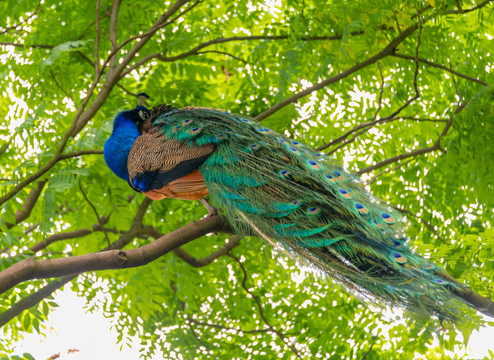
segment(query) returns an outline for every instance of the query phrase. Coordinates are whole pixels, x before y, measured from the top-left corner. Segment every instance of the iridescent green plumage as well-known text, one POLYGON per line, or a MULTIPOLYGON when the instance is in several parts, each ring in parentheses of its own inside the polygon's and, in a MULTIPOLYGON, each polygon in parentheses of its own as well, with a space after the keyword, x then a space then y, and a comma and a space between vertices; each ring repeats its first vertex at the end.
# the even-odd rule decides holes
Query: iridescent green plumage
POLYGON ((215 150, 199 168, 206 182, 212 201, 226 222, 239 234, 259 236, 280 245, 300 261, 317 268, 347 286, 370 298, 405 307, 413 311, 436 315, 442 318, 455 318, 455 310, 451 303, 456 301, 462 290, 461 286, 448 280, 448 274, 423 258, 412 253, 404 244, 406 237, 402 229, 399 215, 391 211, 385 204, 368 193, 357 178, 340 167, 329 164, 324 157, 305 145, 267 128, 251 119, 229 113, 207 109, 174 109, 158 116, 152 125, 166 138, 184 141, 192 147, 215 143, 215 150))

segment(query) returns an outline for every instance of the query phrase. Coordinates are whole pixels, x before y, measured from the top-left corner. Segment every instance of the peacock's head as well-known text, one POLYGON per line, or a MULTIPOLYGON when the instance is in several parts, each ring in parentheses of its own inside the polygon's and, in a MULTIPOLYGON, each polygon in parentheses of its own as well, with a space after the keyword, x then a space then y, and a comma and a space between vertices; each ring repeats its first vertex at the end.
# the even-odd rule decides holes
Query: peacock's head
POLYGON ((138 124, 148 119, 151 113, 144 105, 146 100, 150 98, 145 92, 137 94, 137 99, 138 99, 136 108, 131 110, 120 113, 119 115, 123 115, 125 117, 138 124))
POLYGON ((137 107, 131 110, 121 113, 122 115, 136 123, 142 122, 149 118, 150 114, 151 114, 150 110, 143 106, 138 105, 137 107))

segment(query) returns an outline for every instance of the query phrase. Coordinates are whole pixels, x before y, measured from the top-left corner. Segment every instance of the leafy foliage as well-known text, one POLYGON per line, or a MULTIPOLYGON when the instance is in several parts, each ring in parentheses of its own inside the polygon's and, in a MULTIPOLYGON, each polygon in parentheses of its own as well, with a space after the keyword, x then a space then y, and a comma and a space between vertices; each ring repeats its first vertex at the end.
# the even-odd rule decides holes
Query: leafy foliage
MULTIPOLYGON (((182 6, 156 29, 152 26, 174 3, 151 0, 146 2, 22 1, 8 0, 0 3, 1 89, 0 112, 6 116, 0 121, 0 200, 1 206, 0 271, 36 259, 67 259, 100 251, 127 234, 144 199, 110 174, 100 152, 111 131, 111 120, 119 111, 136 106, 134 94, 144 90, 152 96, 152 105, 163 103, 221 108, 255 117, 296 93, 307 92, 263 120, 265 125, 319 148, 347 167, 364 175, 372 192, 405 212, 408 219, 407 232, 414 247, 480 294, 492 298, 494 271, 494 233, 491 226, 494 209, 494 122, 492 37, 494 33, 494 5, 490 2, 439 0, 421 1, 365 0, 331 3, 319 0, 266 2, 177 2, 182 6), (386 46, 403 34, 401 41, 390 52, 382 53, 386 46), (315 91, 310 87, 327 79, 335 80, 315 91), (379 60, 367 61, 380 54, 379 60)), ((89 309, 101 308, 114 319, 123 343, 129 335, 139 334, 146 357, 158 349, 170 358, 331 358, 379 359, 395 348, 394 359, 446 358, 478 325, 465 323, 461 328, 433 321, 415 323, 403 315, 383 316, 382 310, 366 305, 324 277, 298 265, 259 239, 243 239, 231 252, 204 267, 194 268, 171 252, 144 267, 82 274, 70 282, 75 290, 87 298, 89 309)), ((0 353, 9 354, 9 340, 19 338, 20 330, 44 332, 43 322, 56 305, 50 296, 58 279, 35 279, 19 283, 0 297, 1 317, 16 308, 22 311, 2 328, 0 353), (29 305, 20 301, 52 285, 53 289, 29 305)), ((206 215, 201 203, 166 200, 150 204, 142 223, 166 234, 206 215)), ((182 247, 199 260, 225 245, 226 234, 207 235, 182 247)), ((127 249, 147 246, 153 239, 143 229, 125 244, 127 249)))

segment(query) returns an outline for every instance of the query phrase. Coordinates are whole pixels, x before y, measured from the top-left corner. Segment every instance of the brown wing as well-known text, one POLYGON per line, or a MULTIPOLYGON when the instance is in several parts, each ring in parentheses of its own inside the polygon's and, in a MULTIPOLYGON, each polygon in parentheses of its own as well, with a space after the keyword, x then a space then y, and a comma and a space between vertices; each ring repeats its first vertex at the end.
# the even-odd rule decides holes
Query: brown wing
POLYGON ((162 192, 165 197, 179 197, 172 194, 176 193, 180 193, 181 198, 187 198, 188 194, 206 189, 206 193, 201 198, 207 195, 207 189, 201 174, 200 179, 197 175, 186 177, 200 166, 215 149, 213 144, 192 147, 183 142, 172 139, 166 139, 154 129, 152 127, 148 132, 143 134, 136 139, 129 154, 128 161, 128 169, 131 184, 145 193, 149 191, 154 192, 162 192), (147 189, 134 184, 134 180, 143 181, 148 185, 147 189), (165 194, 166 190, 170 192, 165 194))

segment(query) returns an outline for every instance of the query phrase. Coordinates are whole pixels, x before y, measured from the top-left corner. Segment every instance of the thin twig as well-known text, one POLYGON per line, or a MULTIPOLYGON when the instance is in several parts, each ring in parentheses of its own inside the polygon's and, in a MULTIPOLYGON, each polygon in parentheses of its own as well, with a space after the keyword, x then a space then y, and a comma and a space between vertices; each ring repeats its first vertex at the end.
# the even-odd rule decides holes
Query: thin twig
POLYGON ((445 11, 445 14, 463 14, 477 10, 485 6, 494 0, 485 0, 485 1, 474 7, 467 9, 464 10, 460 8, 459 10, 453 10, 445 11))
POLYGON ((2 35, 26 23, 32 18, 39 13, 41 2, 41 0, 40 0, 37 5, 36 10, 24 20, 18 23, 6 28, 2 31, 1 30, 0 35, 2 35))
MULTIPOLYGON (((98 213, 97 209, 96 208, 88 198, 86 194, 83 189, 80 179, 79 178, 78 185, 80 190, 83 196, 86 201, 90 206, 95 214, 97 218, 98 223, 103 230, 104 228, 104 224, 101 218, 98 213)), ((104 234, 107 241, 108 246, 110 246, 110 241, 106 231, 103 231, 104 234)))
POLYGON ((353 134, 358 131, 350 140, 344 142, 344 144, 339 146, 335 149, 328 153, 325 153, 328 155, 336 151, 342 147, 354 141, 357 137, 365 132, 367 132, 373 127, 378 124, 384 124, 395 121, 402 120, 409 120, 419 122, 439 122, 446 123, 449 121, 446 119, 417 118, 405 116, 392 117, 388 116, 379 119, 358 125, 351 129, 341 136, 317 148, 318 151, 321 151, 337 143, 345 140, 348 136, 353 134), (359 130, 363 129, 363 131, 359 131, 359 130))
POLYGON ((234 55, 224 51, 210 50, 207 51, 197 52, 198 55, 203 54, 212 53, 216 53, 226 55, 230 57, 246 64, 248 64, 250 63, 234 55))
POLYGON ((381 79, 381 86, 379 94, 378 102, 378 106, 375 113, 373 117, 373 121, 375 121, 381 109, 382 105, 382 100, 384 89, 384 78, 380 64, 379 60, 378 62, 377 60, 377 67, 378 67, 381 79))
POLYGON ((407 158, 416 156, 421 155, 439 150, 441 146, 441 140, 448 132, 451 127, 453 120, 454 115, 451 115, 450 119, 447 123, 442 132, 439 136, 434 145, 424 148, 419 149, 392 157, 377 163, 376 164, 362 169, 357 172, 360 176, 361 174, 369 172, 387 165, 407 158))
POLYGON ((4 144, 0 149, 0 156, 4 154, 8 149, 14 138, 12 135, 4 144))
MULTIPOLYGON (((418 61, 427 65, 444 70, 449 73, 457 75, 457 76, 486 86, 489 84, 488 83, 482 80, 466 75, 440 64, 437 64, 433 62, 420 58, 419 57, 418 61)), ((408 55, 396 53, 391 56, 393 56, 399 58, 410 60, 415 60, 415 57, 408 55)))
POLYGON ((199 321, 195 319, 191 318, 187 318, 188 321, 198 325, 206 327, 210 327, 222 330, 229 331, 241 332, 243 333, 250 334, 263 333, 272 332, 274 331, 269 328, 259 329, 250 330, 246 330, 238 328, 234 328, 221 325, 217 324, 212 324, 199 321))
POLYGON ((393 206, 391 204, 391 207, 400 212, 404 214, 406 214, 412 217, 417 221, 423 224, 444 244, 448 243, 441 237, 436 229, 427 221, 418 215, 408 210, 399 207, 393 206))
MULTIPOLYGON (((155 33, 160 29, 171 24, 177 20, 192 9, 199 4, 200 0, 197 0, 193 5, 182 11, 179 15, 168 21, 161 21, 161 18, 147 31, 145 33, 137 35, 130 37, 124 41, 114 49, 109 54, 105 63, 108 63, 113 56, 121 49, 126 45, 134 40, 141 39, 140 43, 144 43, 155 33)), ((118 73, 121 73, 120 78, 124 76, 128 71, 123 71, 124 69, 137 52, 144 44, 140 44, 138 43, 128 54, 118 68, 114 70, 118 73)), ((187 0, 180 0, 173 6, 179 8, 189 1, 187 0)))
MULTIPOLYGON (((180 54, 172 56, 165 56, 160 53, 155 53, 147 55, 122 72, 122 77, 128 75, 132 70, 136 69, 154 59, 157 59, 164 62, 173 62, 191 56, 199 54, 201 49, 208 47, 212 45, 230 42, 243 41, 270 40, 289 40, 292 38, 288 35, 280 35, 276 36, 252 35, 250 36, 240 36, 224 38, 219 38, 202 43, 198 45, 190 50, 180 54)), ((299 39, 302 41, 338 40, 342 39, 342 35, 336 35, 332 36, 323 36, 303 37, 299 39)), ((363 34, 363 30, 358 32, 351 33, 352 36, 363 34)))
POLYGON ((259 299, 253 292, 249 290, 246 284, 247 278, 247 272, 241 261, 237 257, 230 253, 227 255, 237 262, 242 271, 243 275, 241 286, 244 290, 247 293, 253 298, 256 303, 259 314, 262 319, 272 332, 276 334, 295 355, 300 359, 302 358, 298 351, 293 344, 291 344, 287 337, 281 332, 274 328, 270 323, 265 316, 262 305, 259 299))
POLYGON ((58 160, 64 160, 69 159, 74 157, 78 157, 84 155, 96 155, 103 154, 103 150, 82 150, 80 151, 63 154, 60 155, 58 160))
POLYGON ((120 88, 126 93, 129 95, 136 97, 138 96, 138 94, 130 91, 130 90, 127 89, 122 85, 118 83, 115 85, 120 88))
POLYGON ((76 102, 72 96, 66 91, 63 88, 58 82, 56 79, 56 78, 52 71, 50 71, 50 75, 55 83, 55 84, 62 92, 62 93, 72 101, 77 108, 78 106, 76 102))
POLYGON ((370 347, 369 349, 363 356, 360 360, 362 360, 366 359, 368 355, 369 355, 373 348, 374 344, 374 342, 373 342, 370 347))
POLYGON ((373 177, 373 178, 366 182, 366 185, 369 185, 376 181, 378 177, 386 173, 395 171, 407 164, 413 161, 413 159, 408 159, 408 160, 401 163, 390 169, 386 169, 380 172, 373 177))

